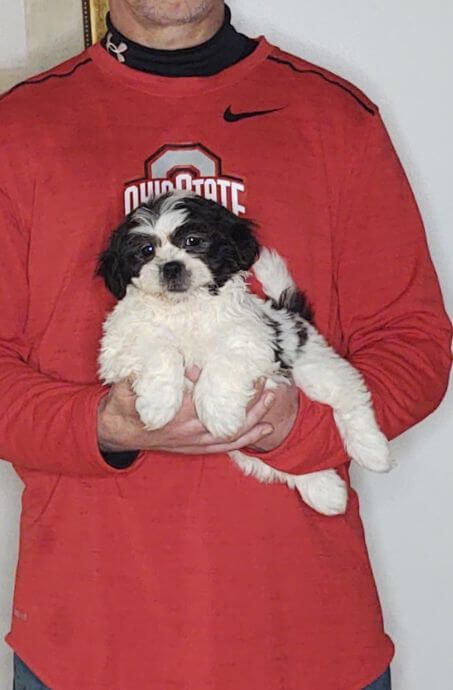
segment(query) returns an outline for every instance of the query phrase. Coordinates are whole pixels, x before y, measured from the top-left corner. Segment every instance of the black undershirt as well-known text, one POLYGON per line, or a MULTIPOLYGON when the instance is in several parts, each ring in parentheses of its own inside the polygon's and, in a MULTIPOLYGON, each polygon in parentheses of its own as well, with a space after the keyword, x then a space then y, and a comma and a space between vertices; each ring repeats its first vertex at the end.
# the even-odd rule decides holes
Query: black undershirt
POLYGON ((176 77, 204 76, 209 77, 235 64, 249 55, 256 49, 257 42, 236 31, 231 23, 231 13, 229 8, 225 5, 225 17, 222 26, 212 38, 202 44, 189 48, 174 50, 159 50, 140 45, 129 39, 119 32, 113 25, 109 15, 107 15, 108 32, 102 41, 102 45, 115 59, 131 68, 161 76, 176 77))
MULTIPOLYGON (((190 48, 175 50, 158 50, 143 46, 127 38, 116 29, 107 14, 108 32, 101 43, 113 58, 131 68, 161 76, 173 77, 212 76, 233 65, 251 54, 257 46, 257 42, 236 31, 231 23, 231 13, 229 8, 225 5, 225 17, 223 25, 212 38, 202 44, 190 48)), ((132 464, 140 451, 110 452, 101 452, 106 462, 113 467, 120 469, 126 468, 132 464)))

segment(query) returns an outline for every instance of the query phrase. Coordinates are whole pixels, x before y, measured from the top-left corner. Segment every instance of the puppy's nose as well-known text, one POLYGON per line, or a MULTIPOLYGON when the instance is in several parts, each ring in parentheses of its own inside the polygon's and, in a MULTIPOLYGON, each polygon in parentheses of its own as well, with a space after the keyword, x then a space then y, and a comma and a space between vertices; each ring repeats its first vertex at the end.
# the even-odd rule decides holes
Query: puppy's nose
POLYGON ((163 275, 166 280, 174 279, 180 276, 183 268, 183 264, 178 261, 172 261, 165 264, 162 269, 163 275))

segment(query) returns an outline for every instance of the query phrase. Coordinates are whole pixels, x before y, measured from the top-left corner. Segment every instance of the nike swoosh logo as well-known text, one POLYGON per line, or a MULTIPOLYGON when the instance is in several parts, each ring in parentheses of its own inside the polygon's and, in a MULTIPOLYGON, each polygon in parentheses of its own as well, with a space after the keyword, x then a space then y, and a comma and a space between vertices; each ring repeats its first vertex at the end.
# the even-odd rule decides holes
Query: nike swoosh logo
POLYGON ((235 113, 231 112, 231 106, 228 106, 224 113, 223 117, 226 122, 236 122, 245 119, 254 117, 263 116, 272 113, 277 112, 284 109, 283 107, 266 110, 235 113))

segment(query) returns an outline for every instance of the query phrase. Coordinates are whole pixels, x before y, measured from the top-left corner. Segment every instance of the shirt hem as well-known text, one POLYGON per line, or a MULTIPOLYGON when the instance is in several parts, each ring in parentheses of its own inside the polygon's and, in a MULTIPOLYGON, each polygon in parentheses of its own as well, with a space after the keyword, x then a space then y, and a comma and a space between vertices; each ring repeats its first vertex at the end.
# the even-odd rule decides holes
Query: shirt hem
POLYGON ((41 673, 40 668, 33 663, 28 656, 27 652, 23 653, 20 649, 20 645, 17 645, 12 638, 12 634, 8 633, 4 638, 4 640, 10 648, 25 664, 39 680, 43 684, 49 688, 49 690, 59 690, 60 686, 41 673))
MULTIPOLYGON (((375 681, 386 671, 394 657, 395 651, 395 646, 390 638, 386 635, 386 642, 389 647, 383 661, 376 665, 376 667, 354 685, 348 684, 343 690, 364 690, 369 685, 375 681)), ((47 686, 51 690, 60 690, 63 686, 50 678, 45 672, 41 673, 40 667, 32 662, 26 651, 25 653, 21 651, 21 646, 14 641, 12 633, 11 632, 6 635, 4 639, 7 644, 18 657, 27 665, 43 684, 47 686)), ((78 690, 74 687, 67 686, 65 681, 65 690, 78 690)), ((97 690, 101 690, 101 685, 97 690)))
POLYGON ((395 653, 395 647, 391 639, 387 636, 386 638, 387 642, 390 647, 386 657, 386 661, 383 661, 382 664, 376 665, 376 669, 371 673, 362 679, 359 684, 351 686, 349 690, 365 690, 369 685, 373 683, 381 677, 389 667, 394 657, 395 653))

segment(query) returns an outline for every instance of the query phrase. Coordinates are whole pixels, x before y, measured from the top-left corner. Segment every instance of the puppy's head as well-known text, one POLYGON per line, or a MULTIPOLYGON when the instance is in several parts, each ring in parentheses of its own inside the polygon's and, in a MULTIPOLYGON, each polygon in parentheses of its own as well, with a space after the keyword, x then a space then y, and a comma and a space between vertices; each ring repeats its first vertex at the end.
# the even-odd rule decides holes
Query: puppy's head
POLYGON ((142 205, 128 215, 124 221, 112 234, 109 247, 100 257, 97 273, 103 277, 108 288, 118 300, 124 297, 128 284, 132 283, 145 293, 163 296, 178 301, 200 290, 208 291, 213 294, 237 273, 249 270, 257 258, 260 248, 254 234, 254 225, 250 220, 238 217, 215 202, 187 193, 171 193, 156 198, 142 205))

